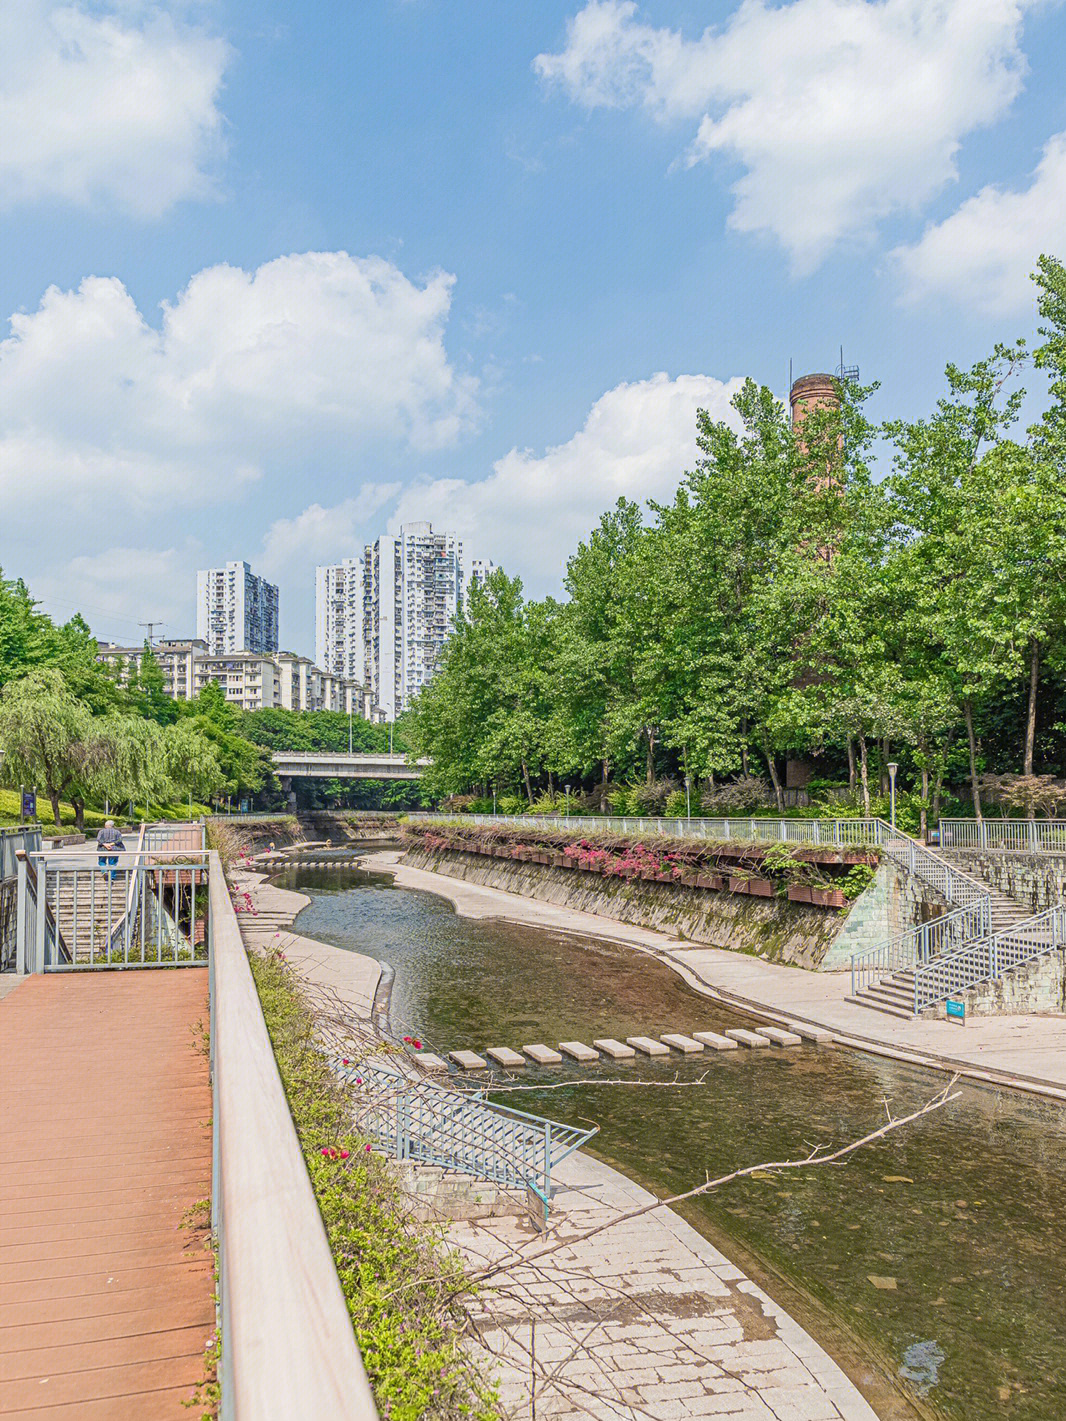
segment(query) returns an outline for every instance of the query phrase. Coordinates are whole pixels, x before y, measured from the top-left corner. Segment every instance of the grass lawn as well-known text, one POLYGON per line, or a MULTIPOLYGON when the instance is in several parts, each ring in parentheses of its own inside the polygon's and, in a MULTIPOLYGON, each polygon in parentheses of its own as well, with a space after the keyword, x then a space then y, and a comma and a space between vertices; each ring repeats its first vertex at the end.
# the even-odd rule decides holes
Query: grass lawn
MULTIPOLYGON (((162 806, 154 802, 149 805, 147 815, 144 805, 134 807, 133 823, 149 816, 151 821, 196 819, 211 813, 210 808, 194 802, 190 808, 189 803, 162 806)), ((11 789, 0 789, 0 825, 21 824, 19 792, 11 789)), ((86 830, 98 830, 108 817, 113 817, 118 822, 129 822, 128 805, 123 805, 122 810, 116 809, 108 816, 102 809, 86 808, 84 819, 86 830)), ((46 831, 55 827, 49 801, 46 796, 38 792, 38 817, 46 831)), ((62 827, 73 829, 76 817, 74 807, 61 800, 60 815, 62 827)))

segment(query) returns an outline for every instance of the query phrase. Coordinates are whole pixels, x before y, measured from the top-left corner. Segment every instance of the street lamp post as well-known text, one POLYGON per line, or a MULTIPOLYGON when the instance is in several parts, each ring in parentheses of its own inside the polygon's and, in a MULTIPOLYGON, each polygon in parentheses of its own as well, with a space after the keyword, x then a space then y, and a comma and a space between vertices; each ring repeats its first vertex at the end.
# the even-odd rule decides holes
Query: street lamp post
POLYGON ((569 783, 564 786, 565 794, 565 814, 568 819, 569 816, 569 796, 571 787, 569 783))
POLYGON ((497 813, 497 790, 494 783, 492 790, 493 808, 493 816, 495 817, 497 813))
POLYGON ((896 829, 896 777, 899 765, 895 762, 889 762, 887 766, 890 780, 890 824, 894 833, 896 829))
POLYGON ((686 773, 685 780, 686 808, 686 820, 691 820, 691 805, 690 801, 691 787, 691 776, 686 773))

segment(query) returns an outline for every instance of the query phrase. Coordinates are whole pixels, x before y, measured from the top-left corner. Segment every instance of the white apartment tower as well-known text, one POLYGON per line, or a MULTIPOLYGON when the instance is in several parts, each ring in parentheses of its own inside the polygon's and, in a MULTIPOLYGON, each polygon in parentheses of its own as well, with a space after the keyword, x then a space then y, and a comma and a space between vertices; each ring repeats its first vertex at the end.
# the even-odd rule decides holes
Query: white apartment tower
POLYGON ((333 675, 360 682, 365 681, 364 666, 363 606, 364 594, 362 557, 353 557, 336 564, 316 567, 315 616, 315 661, 318 667, 333 675))
POLYGON ((205 642, 210 655, 223 655, 239 652, 270 653, 278 651, 278 588, 252 572, 247 562, 234 561, 222 568, 197 571, 197 638, 205 642))
POLYGON ((402 525, 398 536, 383 536, 365 549, 363 621, 365 672, 373 698, 391 721, 407 707, 415 693, 433 677, 441 650, 450 633, 453 620, 462 603, 462 544, 454 533, 434 533, 428 521, 402 525))
POLYGON ((470 565, 469 577, 467 583, 468 587, 479 586, 483 587, 491 574, 496 570, 496 565, 489 559, 473 559, 470 565))

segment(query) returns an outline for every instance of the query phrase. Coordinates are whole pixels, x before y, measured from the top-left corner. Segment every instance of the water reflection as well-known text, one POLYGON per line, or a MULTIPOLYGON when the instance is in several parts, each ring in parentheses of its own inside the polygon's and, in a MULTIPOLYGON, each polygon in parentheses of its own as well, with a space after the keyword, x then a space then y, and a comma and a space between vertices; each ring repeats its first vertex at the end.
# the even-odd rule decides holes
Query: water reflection
MULTIPOLYGON (((1032 1421, 1066 1419, 1064 1191, 1066 1187, 1066 1123, 1060 1106, 1035 1098, 964 1085, 959 1102, 833 1167, 744 1180, 685 1208, 686 1217, 713 1236, 725 1232, 831 1312, 887 1362, 924 1406, 961 1421, 1014 1417, 1032 1421)), ((306 869, 284 879, 314 899, 298 920, 299 931, 388 960, 397 969, 392 1004, 394 1027, 418 1032, 437 1050, 686 1029, 722 1029, 745 1019, 699 996, 659 961, 623 947, 521 926, 460 918, 441 898, 391 887, 388 878, 306 869)), ((943 1077, 877 1057, 808 1047, 522 1072, 524 1083, 581 1079, 581 1089, 510 1095, 509 1102, 563 1118, 597 1120, 595 1151, 658 1192, 675 1191, 740 1164, 797 1155, 815 1144, 841 1144, 877 1126, 889 1101, 894 1113, 906 1113, 941 1088, 943 1077), (707 1079, 697 1089, 629 1091, 594 1082, 626 1071, 634 1080, 707 1079)))

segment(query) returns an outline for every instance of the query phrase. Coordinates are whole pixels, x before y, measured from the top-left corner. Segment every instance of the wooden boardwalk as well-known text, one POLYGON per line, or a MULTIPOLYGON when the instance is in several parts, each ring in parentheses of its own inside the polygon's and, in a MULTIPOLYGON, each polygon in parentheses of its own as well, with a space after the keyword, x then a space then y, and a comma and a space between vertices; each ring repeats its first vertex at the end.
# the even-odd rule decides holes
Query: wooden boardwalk
POLYGON ((215 1329, 212 1267, 204 1209, 188 1211, 211 1195, 211 1104, 208 1064, 198 1023, 208 1023, 207 971, 188 969, 38 975, 27 979, 0 1003, 0 1416, 31 1421, 167 1421, 198 1421, 202 1409, 185 1405, 204 1376, 204 1350, 215 1329))

